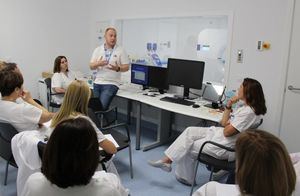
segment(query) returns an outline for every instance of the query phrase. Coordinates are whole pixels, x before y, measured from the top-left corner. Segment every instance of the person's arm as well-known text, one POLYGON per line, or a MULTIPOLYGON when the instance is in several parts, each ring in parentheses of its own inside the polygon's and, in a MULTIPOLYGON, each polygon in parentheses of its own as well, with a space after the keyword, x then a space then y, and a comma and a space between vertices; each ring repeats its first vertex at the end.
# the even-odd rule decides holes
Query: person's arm
POLYGON ((115 154, 117 151, 117 149, 113 143, 107 139, 105 139, 99 143, 99 145, 106 153, 111 154, 115 154))
POLYGON ((129 70, 129 64, 121 64, 119 65, 118 66, 117 61, 115 65, 109 64, 111 66, 108 68, 117 72, 125 72, 129 70))
POLYGON ((223 130, 223 133, 225 137, 229 137, 235 135, 239 133, 239 131, 233 127, 229 122, 228 125, 225 126, 223 130))
POLYGON ((22 99, 26 102, 42 110, 42 114, 40 118, 39 123, 40 124, 47 122, 52 119, 52 118, 54 115, 54 113, 50 112, 45 108, 34 101, 31 96, 30 92, 26 91, 23 91, 23 94, 22 99))
POLYGON ((229 124, 230 114, 232 110, 232 105, 238 102, 239 101, 239 97, 237 96, 232 97, 230 100, 229 99, 225 107, 224 113, 223 114, 222 119, 220 123, 221 125, 225 127, 226 126, 229 124))
POLYGON ((108 64, 107 60, 103 60, 103 56, 101 56, 99 60, 95 60, 90 62, 90 69, 93 70, 97 69, 98 67, 102 67, 108 64))
POLYGON ((53 89, 55 93, 65 93, 66 90, 64 88, 58 87, 54 87, 56 88, 51 88, 53 89))

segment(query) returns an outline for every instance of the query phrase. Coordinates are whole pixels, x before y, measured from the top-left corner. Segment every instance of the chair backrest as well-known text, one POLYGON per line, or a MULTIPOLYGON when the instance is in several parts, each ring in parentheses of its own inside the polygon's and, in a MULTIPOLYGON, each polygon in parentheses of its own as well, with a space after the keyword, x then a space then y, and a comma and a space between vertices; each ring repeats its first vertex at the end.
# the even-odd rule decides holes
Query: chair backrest
POLYGON ((253 129, 257 129, 263 122, 263 118, 261 119, 260 120, 258 123, 254 124, 249 128, 253 129))
POLYGON ((11 143, 11 139, 12 139, 14 135, 18 134, 18 132, 12 125, 8 123, 0 122, 0 156, 6 160, 9 161, 11 161, 12 156, 11 143))
POLYGON ((97 127, 101 127, 101 124, 95 113, 93 109, 89 107, 88 110, 88 115, 91 120, 95 123, 97 127))
POLYGON ((47 89, 47 99, 48 105, 50 103, 51 99, 51 95, 52 91, 51 86, 51 78, 46 78, 44 81, 46 85, 47 89))
POLYGON ((89 101, 88 106, 90 108, 94 111, 96 112, 97 111, 104 111, 101 101, 100 102, 99 98, 95 97, 91 97, 89 101))

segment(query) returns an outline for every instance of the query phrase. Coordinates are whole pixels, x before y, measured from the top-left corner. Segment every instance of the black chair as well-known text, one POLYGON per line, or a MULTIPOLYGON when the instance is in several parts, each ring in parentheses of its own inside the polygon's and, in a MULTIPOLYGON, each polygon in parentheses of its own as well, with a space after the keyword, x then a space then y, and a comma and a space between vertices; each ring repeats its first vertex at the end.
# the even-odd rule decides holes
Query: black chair
MULTIPOLYGON (((211 181, 213 172, 216 172, 220 170, 224 170, 230 172, 234 172, 235 170, 235 160, 230 161, 226 160, 222 160, 209 155, 203 152, 202 152, 205 145, 208 144, 214 145, 220 147, 218 148, 224 149, 230 152, 235 152, 235 149, 233 148, 228 147, 212 141, 207 141, 203 143, 198 154, 197 161, 198 159, 196 166, 195 165, 195 170, 192 187, 191 190, 190 195, 192 195, 193 191, 193 186, 194 188, 199 162, 200 162, 206 165, 207 168, 210 172, 210 176, 209 181, 211 181)), ((263 119, 262 119, 258 122, 260 123, 255 124, 250 127, 252 129, 256 129, 263 123, 263 119)))
POLYGON ((12 153, 11 144, 11 139, 14 138, 12 137, 18 133, 18 132, 11 124, 7 123, 0 122, 0 155, 3 159, 7 161, 6 166, 5 174, 4 185, 8 184, 7 183, 8 168, 9 164, 17 168, 17 165, 15 161, 12 153))
POLYGON ((231 161, 225 160, 221 160, 202 152, 205 145, 208 144, 214 145, 220 147, 218 148, 224 149, 231 152, 235 152, 236 151, 232 148, 227 147, 223 145, 211 141, 207 141, 203 143, 198 154, 197 160, 198 160, 195 167, 195 171, 192 185, 190 195, 192 195, 194 186, 195 186, 195 182, 198 168, 199 162, 205 164, 210 171, 210 176, 209 181, 211 181, 213 172, 216 172, 220 170, 231 171, 233 171, 235 168, 235 160, 231 161))
POLYGON ((112 136, 115 140, 118 143, 119 147, 117 147, 117 151, 120 151, 128 147, 129 148, 129 152, 130 170, 130 175, 132 179, 133 177, 132 156, 131 147, 131 143, 129 129, 127 124, 125 123, 120 123, 115 125, 109 126, 102 128, 100 128, 100 122, 94 111, 90 108, 88 110, 88 115, 91 119, 102 132, 104 134, 111 134, 112 136), (120 128, 123 127, 126 131, 126 135, 123 135, 125 134, 119 132, 119 128, 120 128))
POLYGON ((105 127, 117 122, 117 117, 118 111, 116 106, 113 106, 106 110, 104 110, 102 104, 99 99, 100 98, 95 97, 91 97, 88 104, 88 107, 91 108, 96 115, 99 120, 100 118, 100 123, 98 127, 101 128, 105 127), (109 120, 108 117, 109 114, 112 114, 113 116, 112 120, 109 120), (104 125, 104 121, 105 119, 106 123, 104 125))
MULTIPOLYGON (((106 152, 102 150, 100 151, 99 152, 99 158, 100 156, 99 162, 101 165, 103 169, 103 170, 107 172, 107 170, 105 164, 108 160, 110 160, 113 155, 111 154, 106 153, 106 152)), ((47 143, 40 141, 37 145, 39 156, 41 159, 42 161, 43 157, 44 151, 46 147, 47 143)))
POLYGON ((47 78, 44 80, 47 87, 47 93, 48 111, 50 106, 51 107, 53 112, 53 108, 60 108, 61 104, 58 104, 52 101, 52 96, 55 95, 61 95, 65 93, 56 93, 52 92, 51 82, 51 78, 47 78))

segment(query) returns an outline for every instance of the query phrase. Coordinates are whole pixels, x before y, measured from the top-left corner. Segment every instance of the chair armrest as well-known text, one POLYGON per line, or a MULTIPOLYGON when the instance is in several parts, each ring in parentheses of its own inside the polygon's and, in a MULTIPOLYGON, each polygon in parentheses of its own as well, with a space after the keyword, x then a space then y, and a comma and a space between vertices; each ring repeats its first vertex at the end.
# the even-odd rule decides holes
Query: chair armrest
POLYGON ((52 93, 49 95, 64 95, 66 93, 52 93))
POLYGON ((115 106, 112 107, 106 110, 102 111, 96 111, 94 112, 96 115, 103 114, 110 112, 114 110, 117 112, 117 107, 115 106))
POLYGON ((226 150, 231 152, 235 152, 235 149, 230 147, 225 146, 221 144, 211 141, 205 141, 202 145, 198 154, 198 159, 199 159, 205 145, 208 144, 214 145, 218 147, 226 150))
POLYGON ((112 129, 119 127, 124 127, 126 131, 128 139, 128 141, 131 141, 130 138, 129 128, 127 124, 125 123, 121 123, 114 125, 103 128, 101 128, 101 131, 105 131, 111 129, 112 129))

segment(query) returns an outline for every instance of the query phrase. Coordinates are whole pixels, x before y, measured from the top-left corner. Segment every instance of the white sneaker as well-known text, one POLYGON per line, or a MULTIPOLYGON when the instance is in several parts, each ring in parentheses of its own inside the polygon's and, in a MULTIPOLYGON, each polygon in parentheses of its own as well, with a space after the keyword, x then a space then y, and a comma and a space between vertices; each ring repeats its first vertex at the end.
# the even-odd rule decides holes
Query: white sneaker
POLYGON ((213 172, 212 179, 214 180, 218 180, 222 178, 224 176, 230 172, 224 170, 220 170, 216 172, 213 172))
POLYGON ((148 163, 149 165, 154 167, 159 168, 167 172, 171 172, 172 170, 171 164, 169 163, 165 163, 161 160, 155 161, 149 160, 148 163))

